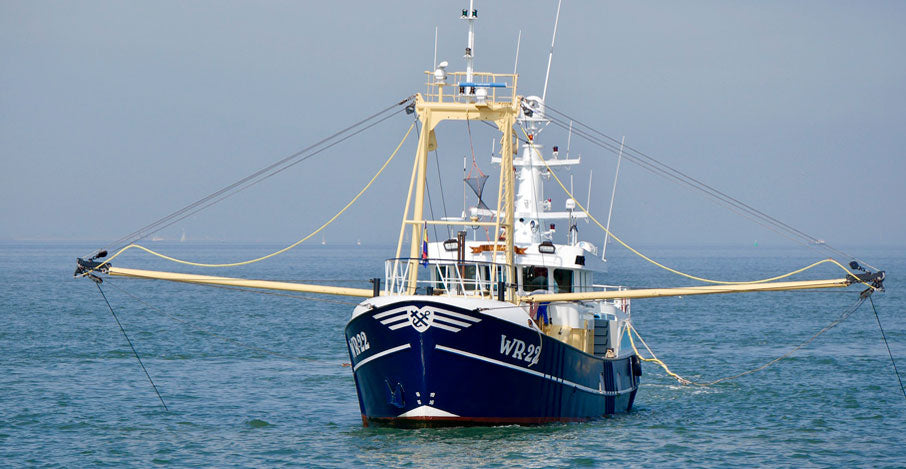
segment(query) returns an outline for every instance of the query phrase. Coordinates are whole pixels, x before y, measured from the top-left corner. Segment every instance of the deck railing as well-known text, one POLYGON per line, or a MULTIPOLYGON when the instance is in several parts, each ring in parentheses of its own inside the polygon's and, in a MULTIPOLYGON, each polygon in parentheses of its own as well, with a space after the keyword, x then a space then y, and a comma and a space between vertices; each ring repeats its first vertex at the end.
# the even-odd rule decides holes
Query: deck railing
MULTIPOLYGON (((473 296, 489 298, 497 298, 499 285, 505 280, 506 265, 501 263, 474 261, 459 261, 447 259, 428 259, 397 258, 385 260, 385 294, 397 295, 409 293, 409 275, 411 268, 424 269, 414 289, 417 294, 424 294, 458 296, 473 296)), ((624 291, 627 287, 611 285, 594 284, 585 286, 574 286, 572 292, 611 291, 624 291)), ((628 313, 631 301, 627 298, 617 298, 611 301, 619 309, 628 313)))
MULTIPOLYGON (((624 286, 620 286, 597 284, 593 284, 591 287, 583 291, 623 291, 629 289, 624 286)), ((614 306, 626 313, 630 313, 630 298, 617 298, 613 300, 614 306)))
POLYGON ((498 294, 498 281, 503 281, 506 270, 505 264, 488 262, 472 261, 459 262, 446 259, 426 259, 397 258, 385 260, 385 292, 392 294, 404 294, 409 291, 409 273, 412 268, 425 269, 417 282, 415 290, 420 294, 467 296, 475 296, 496 298, 498 294), (491 278, 495 271, 497 278, 491 278))

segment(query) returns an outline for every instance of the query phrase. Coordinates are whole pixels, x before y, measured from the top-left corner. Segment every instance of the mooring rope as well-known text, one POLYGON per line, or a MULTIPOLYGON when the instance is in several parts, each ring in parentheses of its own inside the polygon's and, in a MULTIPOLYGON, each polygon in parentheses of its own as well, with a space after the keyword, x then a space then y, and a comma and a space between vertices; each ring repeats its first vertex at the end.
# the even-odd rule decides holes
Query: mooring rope
POLYGON ((648 345, 635 329, 630 322, 626 324, 629 329, 629 334, 630 344, 634 352, 642 361, 655 363, 662 367, 667 374, 675 379, 683 385, 693 384, 693 382, 671 371, 667 365, 657 357, 648 345), (641 355, 635 345, 632 335, 633 331, 645 347, 651 356, 651 358, 647 358, 641 355))

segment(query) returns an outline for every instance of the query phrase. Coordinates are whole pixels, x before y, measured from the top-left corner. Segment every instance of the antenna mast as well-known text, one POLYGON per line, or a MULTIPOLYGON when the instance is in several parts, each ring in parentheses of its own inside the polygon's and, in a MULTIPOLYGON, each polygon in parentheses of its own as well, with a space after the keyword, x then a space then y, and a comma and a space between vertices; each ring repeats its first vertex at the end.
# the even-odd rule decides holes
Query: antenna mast
POLYGON ((436 25, 435 29, 434 48, 434 59, 432 71, 437 69, 437 55, 438 33, 438 28, 436 25))
POLYGON ((612 195, 609 208, 606 226, 606 231, 604 243, 602 250, 602 260, 606 262, 606 249, 610 234, 610 224, 614 201, 615 197, 616 189, 624 145, 625 139, 624 135, 621 140, 621 144, 615 174, 612 192, 612 195))
POLYGON ((517 74, 518 64, 519 55, 521 40, 522 31, 520 29, 519 32, 517 39, 516 55, 515 58, 514 69, 513 74, 515 75, 517 74))
MULTIPOLYGON (((542 102, 546 102, 546 94, 548 86, 549 77, 554 49, 555 42, 559 20, 560 8, 562 4, 562 0, 559 0, 558 3, 557 13, 555 19, 554 31, 550 50, 549 55, 549 59, 545 79, 543 91, 542 96, 542 102)), ((470 29, 470 35, 471 33, 471 27, 470 29)))
POLYGON ((477 11, 474 7, 474 0, 470 0, 469 9, 467 10, 463 10, 462 19, 468 20, 468 37, 467 46, 465 50, 466 68, 466 82, 473 83, 473 60, 474 56, 473 52, 474 48, 474 21, 477 20, 477 11))

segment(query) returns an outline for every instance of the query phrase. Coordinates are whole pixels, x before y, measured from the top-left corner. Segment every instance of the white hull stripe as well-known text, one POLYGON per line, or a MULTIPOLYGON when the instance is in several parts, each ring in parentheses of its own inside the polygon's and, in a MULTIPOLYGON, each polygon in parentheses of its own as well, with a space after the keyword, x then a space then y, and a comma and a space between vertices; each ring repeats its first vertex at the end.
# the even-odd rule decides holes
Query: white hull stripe
POLYGON ((456 327, 448 326, 438 322, 439 316, 435 315, 435 320, 432 324, 431 327, 439 328, 453 332, 457 332, 461 330, 460 328, 456 327))
POLYGON ((408 320, 408 313, 403 313, 403 314, 395 316, 393 316, 389 318, 381 320, 381 324, 387 325, 395 322, 404 320, 408 320))
POLYGON ((378 320, 391 315, 395 313, 399 313, 401 312, 406 313, 411 307, 400 307, 396 308, 376 314, 373 317, 378 320))
POLYGON ((438 310, 439 313, 453 317, 473 322, 480 322, 481 319, 451 311, 445 310, 438 310))
POLYGON ((458 326, 463 327, 468 327, 472 324, 469 323, 453 319, 442 316, 439 314, 435 314, 434 321, 441 321, 449 324, 458 326))
POLYGON ((523 372, 555 382, 571 386, 583 391, 599 395, 612 396, 620 395, 634 391, 636 387, 618 391, 602 391, 585 386, 568 380, 518 366, 472 353, 440 345, 436 345, 436 349, 479 360, 523 372))
POLYGON ((369 357, 364 359, 357 364, 353 368, 353 372, 357 371, 357 369, 367 363, 375 359, 403 350, 411 348, 411 344, 408 343, 403 345, 392 348, 375 354, 369 357))
POLYGON ((398 323, 391 326, 388 326, 390 330, 394 330, 409 326, 410 326, 410 324, 408 320, 407 321, 403 321, 398 323))

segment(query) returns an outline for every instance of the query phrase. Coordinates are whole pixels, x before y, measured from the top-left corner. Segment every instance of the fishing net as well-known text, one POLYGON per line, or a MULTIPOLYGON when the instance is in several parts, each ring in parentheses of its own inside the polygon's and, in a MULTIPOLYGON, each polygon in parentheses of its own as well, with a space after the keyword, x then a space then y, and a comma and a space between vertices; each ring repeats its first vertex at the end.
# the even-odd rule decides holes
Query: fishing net
POLYGON ((465 182, 472 190, 478 198, 478 208, 483 209, 488 209, 488 208, 482 199, 483 191, 486 183, 488 179, 488 175, 480 174, 473 176, 470 173, 464 180, 465 182))

